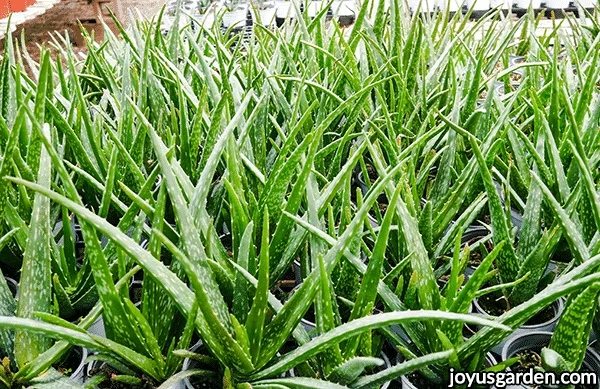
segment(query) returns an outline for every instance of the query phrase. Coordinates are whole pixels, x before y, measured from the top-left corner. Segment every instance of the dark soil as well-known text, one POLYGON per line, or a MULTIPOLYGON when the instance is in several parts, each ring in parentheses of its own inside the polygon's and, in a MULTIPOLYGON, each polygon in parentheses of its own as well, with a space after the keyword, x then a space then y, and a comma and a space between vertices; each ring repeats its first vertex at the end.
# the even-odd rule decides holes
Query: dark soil
POLYGON ((462 333, 463 337, 468 339, 469 338, 476 334, 476 329, 470 325, 469 324, 465 324, 462 329, 462 333))
POLYGON ((523 352, 517 353, 515 356, 519 357, 519 361, 514 364, 511 368, 511 371, 518 373, 519 372, 523 373, 528 372, 531 368, 540 367, 542 366, 542 360, 540 355, 536 352, 532 350, 528 350, 523 352))
MULTIPOLYGON (((441 385, 434 383, 430 382, 417 371, 410 373, 405 377, 417 388, 420 389, 432 389, 447 388, 448 386, 448 382, 441 385)), ((490 386, 480 386, 476 385, 472 387, 475 388, 482 389, 491 388, 490 386)), ((491 365, 487 358, 485 360, 485 368, 490 367, 491 365)), ((390 386, 390 389, 394 387, 390 386)))
MULTIPOLYGON (((410 382, 415 386, 420 389, 439 389, 440 387, 438 384, 432 383, 425 379, 422 375, 417 372, 413 372, 409 374, 408 373, 407 377, 410 382)), ((447 385, 443 385, 442 387, 447 387, 447 385)))
POLYGON ((223 246, 228 254, 228 255, 232 257, 233 255, 232 248, 233 250, 232 234, 228 233, 229 234, 224 234, 220 236, 221 244, 222 242, 223 246))
MULTIPOLYGON (((371 186, 375 183, 378 178, 379 177, 375 167, 374 166, 370 164, 366 164, 366 168, 369 180, 371 184, 371 186)), ((387 208, 387 204, 390 203, 389 202, 384 192, 379 195, 377 202, 378 201, 381 212, 384 213, 387 208), (382 210, 382 205, 386 205, 383 209, 382 210)))
MULTIPOLYGON (((435 383, 432 383, 425 379, 422 375, 417 372, 413 372, 407 375, 408 380, 416 387, 419 389, 434 389, 447 388, 449 384, 444 384, 440 385, 435 383)), ((476 385, 472 388, 491 388, 488 386, 478 386, 476 385)))
POLYGON ((366 164, 366 168, 371 185, 373 185, 377 179, 378 178, 378 174, 374 166, 370 164, 366 164))
POLYGON ((553 319, 555 315, 554 305, 551 305, 539 312, 533 317, 524 324, 529 325, 536 325, 544 323, 553 319))
MULTIPOLYGON (((516 354, 517 357, 520 357, 520 360, 511 367, 511 371, 525 373, 529 371, 530 369, 538 367, 542 367, 542 360, 539 354, 539 350, 528 350, 516 354)), ((597 386, 591 385, 575 385, 574 388, 577 389, 597 389, 597 386)), ((593 372, 589 367, 584 364, 579 371, 589 373, 593 372)), ((538 388, 540 386, 533 386, 534 388, 538 388)))
POLYGON ((135 282, 130 288, 129 291, 129 296, 131 301, 135 304, 141 302, 143 295, 143 290, 142 283, 135 282))
POLYGON ((478 298, 479 304, 483 310, 487 313, 492 316, 499 316, 508 311, 509 307, 507 302, 502 296, 499 300, 495 293, 490 293, 485 295, 478 298))
POLYGON ((483 260, 483 258, 479 250, 477 250, 470 253, 468 264, 472 266, 473 267, 478 267, 481 263, 483 260))

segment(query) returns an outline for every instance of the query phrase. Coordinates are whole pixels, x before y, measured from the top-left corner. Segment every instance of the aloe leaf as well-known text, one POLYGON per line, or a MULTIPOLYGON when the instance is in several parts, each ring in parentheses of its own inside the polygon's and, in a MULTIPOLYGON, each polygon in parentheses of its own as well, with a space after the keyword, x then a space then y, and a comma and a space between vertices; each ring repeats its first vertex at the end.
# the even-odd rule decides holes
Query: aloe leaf
MULTIPOLYGON (((600 276, 595 274, 584 276, 600 262, 600 256, 595 256, 590 259, 556 280, 542 291, 529 300, 515 307, 495 320, 498 324, 502 323, 511 327, 516 328, 522 325, 538 312, 559 298, 579 290, 599 280, 600 276)), ((474 353, 483 350, 488 350, 501 340, 506 337, 506 333, 492 329, 484 328, 478 332, 459 347, 459 358, 464 358, 474 353)))
POLYGON ((0 328, 18 330, 42 334, 57 339, 66 340, 76 345, 100 351, 100 350, 104 351, 104 348, 96 343, 90 336, 82 332, 56 325, 45 323, 37 320, 13 317, 0 316, 0 328))
POLYGON ((269 283, 269 213, 268 208, 264 208, 262 235, 260 253, 260 258, 258 282, 251 310, 246 321, 246 328, 248 335, 253 362, 256 363, 259 356, 263 334, 267 306, 269 283))
POLYGON ((349 384, 356 380, 366 369, 368 369, 383 365, 384 361, 380 358, 368 357, 355 357, 346 361, 339 366, 327 377, 330 381, 345 385, 349 384))
MULTIPOLYGON (((148 274, 153 274, 157 280, 177 303, 179 308, 185 313, 189 313, 193 304, 193 294, 186 285, 176 275, 171 272, 161 263, 120 230, 80 205, 54 192, 34 184, 19 179, 11 178, 12 181, 28 187, 34 190, 39 191, 53 200, 75 212, 81 219, 85 220, 106 235, 111 237, 114 242, 136 260, 148 274)), ((222 361, 228 360, 224 350, 214 338, 206 337, 206 341, 209 346, 222 361)), ((235 357, 231 365, 238 366, 241 371, 249 368, 247 359, 235 357)), ((197 318, 197 327, 203 332, 210 331, 203 316, 199 314, 197 318)), ((232 352, 237 353, 242 352, 234 348, 232 352)))
MULTIPOLYGON (((8 175, 12 168, 12 160, 9 156, 13 155, 13 151, 18 141, 18 135, 23 122, 25 113, 22 107, 17 114, 14 125, 6 143, 3 152, 3 157, 0 163, 0 218, 4 219, 5 215, 5 208, 8 202, 9 182, 3 178, 8 175)), ((4 127, 6 124, 3 117, 0 117, 0 126, 4 127)))
POLYGON ((548 188, 535 173, 532 173, 532 177, 538 184, 546 200, 549 204, 553 213, 556 217, 559 224, 575 258, 576 263, 580 264, 588 259, 590 256, 589 250, 582 239, 582 235, 575 224, 565 210, 561 206, 548 188))
POLYGON ((479 170, 483 180, 488 197, 488 201, 493 229, 493 234, 494 240, 497 244, 504 241, 507 242, 503 247, 496 260, 499 272, 499 276, 503 283, 511 282, 516 279, 520 267, 513 246, 506 215, 503 210, 500 198, 496 188, 492 180, 491 174, 480 150, 474 139, 470 138, 472 148, 479 164, 479 170))
POLYGON ((191 369, 182 371, 175 374, 170 377, 165 381, 158 387, 155 389, 168 389, 179 383, 184 379, 196 376, 210 376, 214 375, 214 372, 209 370, 195 369, 191 369))
MULTIPOLYGON (((0 269, 0 315, 5 316, 14 316, 16 309, 15 299, 9 288, 6 280, 0 269)), ((12 360, 14 360, 14 333, 10 331, 2 330, 0 332, 0 349, 4 355, 8 356, 12 360)))
POLYGON ((377 373, 360 378, 351 384, 351 388, 364 388, 377 387, 377 386, 409 373, 423 368, 431 364, 447 361, 452 351, 443 351, 441 352, 433 353, 406 361, 385 369, 377 373))
POLYGON ((48 371, 32 380, 28 384, 28 389, 82 389, 82 385, 67 377, 51 367, 48 371))
MULTIPOLYGON (((448 308, 448 311, 459 313, 466 313, 469 307, 485 280, 488 273, 488 270, 503 248, 504 242, 500 242, 482 261, 474 272, 469 278, 452 303, 448 308)), ((449 334, 456 330, 457 328, 455 323, 450 322, 448 323, 444 323, 442 330, 444 333, 449 334)))
MULTIPOLYGON (((234 289, 233 312, 239 322, 246 322, 248 314, 249 301, 247 284, 243 274, 238 271, 236 275, 236 280, 234 289)), ((244 269, 248 271, 249 255, 256 255, 251 251, 254 226, 252 221, 248 223, 248 224, 242 236, 237 257, 237 264, 244 269)))
MULTIPOLYGON (((45 107, 47 88, 51 88, 52 70, 50 63, 50 52, 43 50, 41 54, 41 65, 37 88, 36 92, 34 112, 37 119, 40 123, 45 122, 45 107)), ((31 134, 29 141, 27 156, 27 163, 31 170, 37 172, 41 161, 41 153, 42 143, 38 134, 35 132, 31 134)))
MULTIPOLYGON (((232 135, 233 131, 239 124, 243 118, 245 110, 254 94, 250 91, 245 97, 238 110, 225 129, 221 133, 212 149, 203 169, 190 201, 190 208, 195 221, 200 225, 200 216, 204 214, 209 189, 220 157, 227 144, 228 138, 232 135)), ((204 231, 205 226, 202 226, 204 231)))
MULTIPOLYGON (((308 181, 309 174, 311 173, 317 148, 320 142, 320 136, 315 136, 310 144, 305 162, 303 161, 304 166, 297 178, 292 188, 292 192, 284 208, 286 212, 292 213, 296 213, 300 207, 303 196, 302 195, 308 181)), ((279 258, 283 254, 288 243, 288 238, 293 226, 293 222, 283 215, 281 215, 273 236, 270 252, 271 258, 279 258)), ((290 264, 286 261, 278 262, 274 263, 274 268, 277 269, 273 273, 275 277, 279 275, 284 267, 290 264)), ((297 162, 290 157, 287 169, 291 173, 297 162)), ((281 178, 280 182, 285 183, 285 176, 281 178)), ((267 182, 264 186, 274 185, 267 182)))
MULTIPOLYGON (((333 304, 333 291, 332 282, 325 269, 322 253, 318 257, 319 271, 321 276, 321 280, 320 292, 315 303, 315 307, 317 323, 317 329, 320 334, 335 328, 335 322, 333 304)), ((326 375, 329 375, 335 365, 339 365, 343 360, 339 346, 337 345, 330 348, 323 353, 322 360, 323 370, 326 375)))
MULTIPOLYGON (((394 212, 387 212, 385 216, 371 256, 356 299, 355 304, 351 312, 349 320, 360 318, 371 314, 374 307, 377 295, 377 287, 380 280, 384 262, 385 254, 387 247, 391 224, 394 217, 394 212)), ((353 338, 344 346, 344 357, 348 358, 354 354, 358 345, 359 338, 353 338)), ((390 209, 394 209, 399 198, 402 185, 399 185, 396 189, 389 205, 390 209)))
POLYGON ((366 331, 389 326, 393 324, 399 324, 405 322, 445 320, 456 321, 485 326, 490 326, 497 329, 507 331, 511 329, 497 322, 492 321, 473 315, 458 314, 446 312, 426 310, 415 310, 417 311, 395 312, 388 312, 357 319, 351 322, 343 324, 330 331, 315 338, 285 355, 275 363, 267 367, 249 377, 250 380, 255 380, 281 373, 325 350, 329 347, 351 337, 366 331))
POLYGON ((571 148, 574 157, 580 172, 584 187, 587 195, 588 203, 587 209, 590 209, 596 224, 596 229, 600 228, 600 200, 598 199, 598 195, 592 173, 590 170, 590 165, 583 151, 583 147, 580 141, 578 143, 579 147, 575 145, 568 139, 568 143, 571 148))
POLYGON ((54 274, 52 278, 52 283, 55 294, 55 298, 58 306, 59 315, 63 317, 73 317, 75 311, 71 302, 69 295, 61 283, 58 274, 54 274))
MULTIPOLYGON (((50 228, 50 200, 41 194, 36 194, 34 202, 26 248, 23 257, 22 273, 20 284, 20 292, 16 310, 16 315, 21 318, 33 318, 33 312, 50 312, 51 296, 51 275, 50 228)), ((19 366, 23 366, 50 347, 49 339, 39 335, 34 335, 18 330, 15 334, 15 357, 19 366)), ((45 148, 40 150, 38 178, 39 185, 49 189, 51 180, 51 160, 45 148)), ((43 131, 44 135, 49 135, 49 126, 45 125, 43 131)))
POLYGON ((277 388, 300 389, 348 389, 347 386, 337 384, 313 378, 301 377, 292 377, 290 378, 282 378, 262 380, 254 383, 252 383, 252 388, 261 389, 273 389, 277 388))
MULTIPOLYGON (((61 341, 57 342, 49 349, 27 365, 20 369, 15 375, 15 380, 21 379, 26 382, 34 378, 46 370, 50 366, 61 358, 68 350, 70 343, 62 339, 61 341)), ((98 302, 91 311, 78 324, 79 328, 88 329, 98 318, 102 311, 102 307, 98 302)), ((124 285, 128 285, 130 279, 139 268, 135 267, 115 284, 118 289, 124 285)))
POLYGON ((600 283, 594 283, 587 287, 581 292, 570 296, 565 310, 562 314, 555 328, 549 348, 557 352, 564 358, 568 365, 570 371, 578 371, 583 362, 586 351, 591 328, 592 320, 598 304, 598 296, 600 292, 600 283))
MULTIPOLYGON (((142 311, 152 329, 153 333, 159 344, 163 345, 167 343, 168 337, 173 325, 173 318, 176 313, 176 304, 168 294, 165 294, 163 288, 151 277, 145 277, 144 281, 142 285, 143 290, 142 305, 142 311)), ((153 228, 161 230, 164 224, 164 215, 166 204, 166 187, 162 184, 159 191, 152 223, 153 228)), ((162 249, 160 240, 155 234, 151 234, 148 250, 157 260, 161 258, 162 249)))
MULTIPOLYGON (((148 128, 166 183, 169 194, 176 210, 186 254, 191 258, 195 258, 197 262, 185 261, 184 266, 197 294, 200 307, 204 315, 216 316, 217 320, 214 324, 217 328, 224 326, 222 330, 231 333, 232 327, 225 303, 217 285, 213 274, 207 263, 206 253, 200 239, 200 235, 191 215, 190 209, 186 203, 171 166, 166 157, 166 148, 164 144, 148 121, 144 118, 144 123, 148 128)), ((145 116, 134 106, 140 118, 145 116)))

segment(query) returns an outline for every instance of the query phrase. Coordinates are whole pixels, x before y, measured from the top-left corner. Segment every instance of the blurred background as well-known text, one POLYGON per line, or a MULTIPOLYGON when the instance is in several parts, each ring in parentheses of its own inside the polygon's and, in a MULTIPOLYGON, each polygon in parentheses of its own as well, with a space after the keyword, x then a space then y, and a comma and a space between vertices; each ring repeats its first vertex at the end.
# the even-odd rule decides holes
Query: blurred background
POLYGON ((39 56, 39 45, 50 40, 50 32, 57 31, 68 36, 76 51, 85 52, 85 45, 79 23, 91 34, 100 39, 104 36, 101 19, 115 32, 116 28, 109 14, 109 8, 125 24, 130 23, 130 13, 135 18, 144 17, 151 18, 157 14, 167 0, 7 0, 0 0, 0 53, 3 53, 7 28, 7 19, 3 19, 10 11, 14 11, 11 29, 11 35, 16 38, 24 31, 27 49, 34 60, 39 56))

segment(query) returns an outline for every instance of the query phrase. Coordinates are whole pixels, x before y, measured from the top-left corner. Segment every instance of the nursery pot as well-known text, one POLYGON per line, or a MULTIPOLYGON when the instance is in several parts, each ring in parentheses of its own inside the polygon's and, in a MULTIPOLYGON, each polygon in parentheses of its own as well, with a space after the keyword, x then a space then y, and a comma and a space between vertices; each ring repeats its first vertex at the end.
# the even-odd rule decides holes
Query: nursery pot
MULTIPOLYGON (((525 62, 525 57, 513 55, 509 55, 508 62, 509 67, 513 67, 525 62)), ((529 4, 529 0, 515 0, 514 7, 519 8, 527 8, 528 4, 529 4)), ((524 73, 524 68, 520 68, 516 70, 515 69, 515 73, 523 75, 524 73)), ((500 185, 494 180, 494 182, 497 187, 500 185)), ((535 2, 539 2, 541 5, 541 0, 534 0, 535 2)))
MULTIPOLYGON (((369 188, 366 183, 364 175, 362 171, 360 171, 357 175, 357 180, 356 178, 357 185, 360 189, 363 196, 363 197, 366 196, 367 192, 368 192, 369 188)), ((388 203, 388 200, 385 194, 385 192, 382 192, 378 197, 377 202, 380 203, 388 203)), ((425 4, 422 4, 421 7, 425 7, 425 4)), ((426 12, 423 8, 421 11, 426 12)), ((435 0, 429 0, 432 2, 435 0)), ((416 11, 416 9, 412 11, 416 11)))
MULTIPOLYGON (((423 389, 415 383, 410 380, 410 379, 407 375, 400 376, 400 381, 403 389, 423 389)), ((490 367, 496 365, 497 361, 491 353, 487 353, 485 357, 485 368, 490 367)), ((401 354, 398 354, 397 363, 403 362, 404 360, 401 354)), ((440 387, 448 387, 448 384, 444 384, 440 387)))
MULTIPOLYGON (((501 353, 503 362, 521 353, 528 351, 532 351, 539 354, 542 348, 547 347, 551 341, 552 333, 545 331, 530 331, 532 332, 522 333, 509 339, 504 346, 501 353)), ((593 372, 596 376, 600 376, 600 355, 590 347, 588 347, 586 352, 581 370, 593 372)), ((508 389, 532 389, 535 387, 522 384, 518 385, 507 386, 508 389)), ((599 382, 594 388, 600 388, 599 382)))
POLYGON ((73 347, 68 354, 67 366, 63 368, 72 369, 73 373, 68 377, 73 381, 79 384, 83 384, 84 380, 85 361, 88 356, 88 350, 84 348, 80 347, 73 347))
MULTIPOLYGON (((101 369, 107 366, 107 364, 101 361, 93 361, 87 364, 86 373, 86 378, 89 378, 88 379, 94 375, 94 370, 99 369, 101 369)), ((168 389, 184 389, 186 388, 185 383, 183 380, 179 382, 174 384, 167 388, 168 389)), ((96 386, 95 389, 100 389, 100 387, 96 386)), ((108 388, 112 387, 109 383, 108 388)))
MULTIPOLYGON (((519 335, 534 332, 538 332, 543 331, 551 333, 554 329, 559 318, 564 308, 564 299, 558 299, 546 308, 544 310, 549 309, 551 313, 548 319, 540 323, 532 324, 526 324, 514 330, 514 332, 505 340, 492 348, 491 351, 499 355, 502 355, 503 349, 510 339, 519 335)), ((483 315, 487 317, 494 317, 486 312, 481 305, 479 298, 473 299, 473 305, 475 312, 483 315)))
POLYGON ((101 337, 106 338, 106 333, 104 325, 103 317, 101 314, 88 329, 88 333, 101 337))
POLYGON ((5 277, 6 283, 12 294, 15 299, 18 298, 19 287, 17 281, 9 277, 5 277))

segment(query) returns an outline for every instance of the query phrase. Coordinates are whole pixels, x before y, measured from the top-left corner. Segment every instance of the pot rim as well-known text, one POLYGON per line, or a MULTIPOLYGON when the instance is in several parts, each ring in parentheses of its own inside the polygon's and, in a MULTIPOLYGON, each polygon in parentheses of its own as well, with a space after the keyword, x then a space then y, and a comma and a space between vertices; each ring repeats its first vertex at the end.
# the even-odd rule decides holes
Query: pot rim
MULTIPOLYGON (((511 337, 508 339, 502 350, 501 357, 503 361, 508 360, 508 349, 510 345, 519 340, 525 337, 530 336, 547 336, 549 341, 552 339, 553 333, 549 331, 528 331, 511 337)), ((585 356, 595 360, 598 369, 600 369, 600 354, 596 350, 591 347, 592 342, 586 346, 585 356)), ((510 366, 506 369, 510 371, 510 366)), ((527 388, 525 385, 521 387, 527 388)), ((600 387, 600 382, 597 386, 600 387)), ((588 361, 588 365, 590 364, 588 361)), ((585 364, 585 358, 584 361, 585 364)))
POLYGON ((69 377, 74 379, 77 375, 81 374, 83 375, 86 364, 85 362, 89 354, 88 350, 84 347, 80 347, 76 346, 69 351, 72 353, 73 349, 77 349, 81 350, 81 361, 78 366, 69 377))

